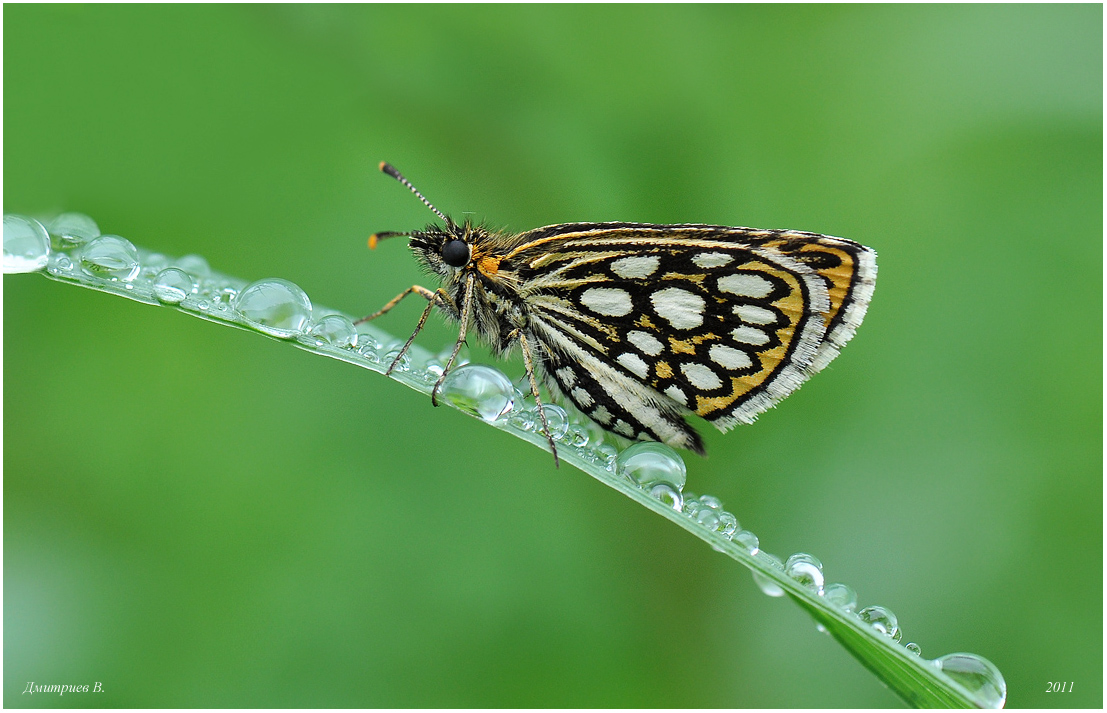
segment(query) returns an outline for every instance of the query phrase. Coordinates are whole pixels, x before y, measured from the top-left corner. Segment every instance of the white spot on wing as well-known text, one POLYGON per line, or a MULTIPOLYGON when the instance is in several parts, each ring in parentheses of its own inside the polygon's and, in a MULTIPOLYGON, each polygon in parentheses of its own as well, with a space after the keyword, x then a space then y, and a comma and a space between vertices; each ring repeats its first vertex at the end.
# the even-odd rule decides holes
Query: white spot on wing
POLYGON ((614 261, 611 265, 612 271, 617 275, 624 278, 645 278, 650 276, 657 270, 660 260, 658 256, 654 255, 652 256, 634 256, 622 258, 614 261))
POLYGON ((723 345, 716 344, 711 346, 709 353, 712 360, 721 366, 729 370, 734 370, 747 368, 753 364, 748 354, 744 351, 723 345))
POLYGON ((633 345, 644 353, 651 356, 658 356, 661 352, 663 348, 663 344, 651 334, 644 332, 635 330, 631 331, 627 334, 627 340, 633 345))
POLYGON ((707 269, 724 266, 733 261, 733 257, 724 253, 713 252, 711 253, 704 253, 698 254, 693 257, 693 262, 698 266, 702 268, 707 269))
POLYGON ((611 316, 624 316, 632 311, 632 303, 629 293, 621 289, 593 287, 587 290, 582 294, 581 299, 585 306, 596 313, 611 316))
POLYGON ((645 378, 648 372, 648 366, 640 357, 635 354, 627 352, 619 355, 615 360, 620 364, 636 375, 641 378, 645 378))
POLYGON ((731 331, 732 336, 735 341, 742 343, 754 345, 762 345, 768 343, 770 336, 765 332, 757 328, 746 326, 740 326, 731 331))
POLYGON ((571 395, 572 398, 575 403, 582 408, 586 408, 592 405, 594 401, 592 397, 588 392, 578 386, 572 390, 571 395))
POLYGON ((738 305, 733 308, 733 312, 743 321, 755 324, 770 324, 776 321, 776 316, 774 312, 768 309, 751 305, 738 305))
POLYGON ((634 428, 629 424, 622 420, 618 420, 614 426, 614 431, 629 438, 634 437, 634 428))
POLYGON ((575 383, 577 378, 575 373, 570 367, 564 367, 557 370, 557 375, 562 383, 568 388, 571 388, 575 383))
POLYGON ((718 375, 711 369, 703 364, 695 363, 686 363, 681 366, 681 370, 692 385, 698 389, 705 390, 712 390, 720 387, 722 382, 718 375))
POLYGON ((591 414, 591 418, 599 423, 606 425, 610 424, 612 415, 605 407, 601 405, 596 408, 591 414))
POLYGON ((705 306, 704 298, 680 288, 671 287, 654 292, 651 296, 651 301, 657 313, 671 323, 674 328, 681 329, 689 329, 701 326, 704 320, 703 314, 705 306))
POLYGON ((687 398, 683 391, 677 386, 674 385, 667 388, 664 393, 675 401, 683 405, 687 405, 687 398))
POLYGON ((736 295, 758 299, 766 298, 773 290, 773 285, 770 281, 759 275, 748 273, 737 273, 720 277, 717 282, 719 289, 736 295))

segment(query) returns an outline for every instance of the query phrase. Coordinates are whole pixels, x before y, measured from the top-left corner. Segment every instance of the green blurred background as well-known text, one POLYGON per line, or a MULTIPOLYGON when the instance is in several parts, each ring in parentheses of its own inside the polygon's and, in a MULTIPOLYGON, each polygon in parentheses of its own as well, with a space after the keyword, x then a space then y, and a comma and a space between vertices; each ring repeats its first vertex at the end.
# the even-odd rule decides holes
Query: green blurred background
MULTIPOLYGON (((705 426, 709 458, 688 455, 689 490, 717 494, 771 553, 812 552, 866 604, 887 605, 927 658, 961 650, 985 655, 1006 674, 1010 706, 1102 706, 1102 10, 1100 6, 449 7, 4 6, 4 211, 40 215, 78 209, 144 248, 205 255, 216 269, 242 278, 287 277, 324 305, 364 314, 423 277, 399 241, 366 251, 369 231, 420 227, 432 216, 375 167, 391 160, 440 208, 520 230, 565 221, 698 222, 812 230, 856 239, 880 251, 880 279, 866 323, 836 363, 754 425, 723 435, 705 426), (1048 681, 1073 682, 1073 693, 1046 694, 1048 681)), ((4 704, 11 706, 897 706, 899 701, 791 603, 763 596, 740 565, 570 467, 554 471, 549 455, 376 375, 239 331, 25 274, 4 281, 4 704), (21 695, 27 683, 104 683, 103 695, 21 695)), ((379 324, 407 336, 422 306, 407 303, 379 324)), ((437 320, 420 342, 439 349, 457 334, 437 320)))

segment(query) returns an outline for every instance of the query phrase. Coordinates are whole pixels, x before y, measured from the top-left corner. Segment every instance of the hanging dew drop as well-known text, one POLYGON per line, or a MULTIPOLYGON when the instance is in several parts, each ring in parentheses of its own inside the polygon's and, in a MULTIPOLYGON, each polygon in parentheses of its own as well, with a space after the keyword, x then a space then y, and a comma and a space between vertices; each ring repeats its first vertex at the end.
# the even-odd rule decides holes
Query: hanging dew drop
POLYGON ((845 612, 851 612, 855 611, 858 603, 857 593, 847 585, 839 583, 833 583, 826 586, 824 590, 824 598, 828 603, 845 612))
POLYGON ((191 294, 194 288, 194 284, 191 276, 182 270, 170 267, 165 269, 158 273, 153 284, 153 290, 157 298, 161 301, 168 304, 179 304, 191 294))
POLYGON ((250 284, 237 295, 232 308, 251 325, 262 332, 278 338, 291 338, 303 334, 310 324, 312 307, 307 295, 295 284, 279 278, 268 278, 250 284))
POLYGON ((51 220, 48 227, 50 235, 54 237, 54 246, 60 249, 71 248, 85 243, 101 234, 98 226, 92 218, 82 213, 70 212, 61 214, 51 220))
POLYGON ((326 344, 342 348, 356 348, 358 341, 358 334, 352 322, 344 316, 332 314, 324 317, 316 322, 309 333, 316 338, 319 345, 326 344))
POLYGON ((824 579, 821 562, 812 555, 805 553, 795 553, 789 557, 785 564, 785 573, 802 585, 810 589, 820 596, 824 594, 824 579))
POLYGON ((140 266, 137 250, 134 245, 122 237, 113 235, 102 235, 91 240, 80 249, 80 266, 85 273, 91 276, 126 282, 133 280, 139 274, 140 266))
POLYGON ((13 214, 5 214, 3 220, 3 273, 27 273, 40 271, 48 265, 50 257, 50 238, 45 228, 36 220, 13 214))
POLYGON ((981 707, 995 709, 1002 708, 1006 700, 1007 690, 1005 680, 997 668, 984 658, 970 653, 953 653, 935 659, 932 663, 951 679, 964 688, 981 707))
MULTIPOLYGON (((763 593, 771 597, 779 597, 784 596, 785 591, 777 582, 770 578, 765 576, 759 572, 754 571, 752 575, 754 581, 763 593)), ((783 571, 783 565, 777 557, 768 553, 761 552, 760 558, 774 568, 783 571)))
POLYGON ((905 645, 905 649, 909 652, 917 656, 921 656, 921 647, 916 643, 912 642, 905 645))
POLYGON ((447 376, 439 392, 439 397, 466 412, 475 415, 488 422, 496 421, 509 411, 513 405, 514 390, 510 381, 504 374, 488 366, 468 364, 452 369, 447 376))

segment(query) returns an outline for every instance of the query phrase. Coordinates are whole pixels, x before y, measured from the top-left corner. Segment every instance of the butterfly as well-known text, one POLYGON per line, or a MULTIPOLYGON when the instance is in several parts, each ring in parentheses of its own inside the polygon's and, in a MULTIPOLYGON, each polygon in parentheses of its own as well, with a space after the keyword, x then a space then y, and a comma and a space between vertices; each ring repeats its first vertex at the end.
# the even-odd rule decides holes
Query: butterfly
POLYGON ((517 234, 494 231, 466 220, 460 224, 436 208, 389 163, 381 162, 380 170, 406 186, 444 223, 419 230, 378 232, 368 238, 371 249, 385 238, 406 237, 417 261, 441 282, 435 291, 415 284, 358 323, 378 318, 412 293, 429 301, 414 331, 386 372, 396 368, 435 307, 460 326, 458 339, 431 394, 433 403, 468 334, 475 331, 501 358, 519 348, 551 453, 558 460, 539 390, 539 382, 607 430, 629 439, 656 441, 704 454, 703 440, 684 417, 695 413, 723 431, 756 419, 834 359, 862 322, 874 289, 877 270, 875 250, 849 240, 808 232, 694 224, 662 225, 622 222, 556 224, 517 234))

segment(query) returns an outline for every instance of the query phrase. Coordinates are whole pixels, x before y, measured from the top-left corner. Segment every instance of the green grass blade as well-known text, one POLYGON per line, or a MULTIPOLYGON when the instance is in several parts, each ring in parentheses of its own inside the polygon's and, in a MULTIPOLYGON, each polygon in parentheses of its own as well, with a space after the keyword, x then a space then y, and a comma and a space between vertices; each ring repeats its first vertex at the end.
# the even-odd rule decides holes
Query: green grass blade
MULTIPOLYGON (((305 350, 384 374, 403 341, 367 324, 354 329, 350 316, 310 303, 298 287, 279 279, 251 283, 211 271, 204 260, 192 255, 178 260, 136 249, 123 239, 76 235, 47 237, 39 222, 5 215, 5 272, 39 272, 49 278, 155 305, 163 305, 200 318, 274 337, 305 350), (260 297, 263 309, 257 311, 258 303, 245 297, 260 297)), ((751 570, 764 590, 791 598, 859 661, 908 704, 917 707, 1002 707, 1007 692, 1001 673, 985 660, 970 654, 951 654, 929 662, 898 643, 895 625, 882 632, 851 609, 824 597, 820 569, 812 581, 785 571, 778 558, 759 550, 751 533, 737 530, 737 522, 712 499, 646 490, 626 472, 614 448, 595 427, 578 415, 559 425, 558 452, 562 460, 681 527, 751 570)), ((488 367, 481 367, 475 389, 457 389, 443 401, 498 428, 548 450, 547 440, 537 429, 532 411, 506 378, 488 367)), ((442 365, 429 351, 413 345, 404 364, 389 376, 399 382, 429 396, 442 365)))

